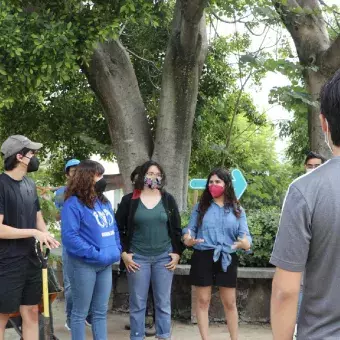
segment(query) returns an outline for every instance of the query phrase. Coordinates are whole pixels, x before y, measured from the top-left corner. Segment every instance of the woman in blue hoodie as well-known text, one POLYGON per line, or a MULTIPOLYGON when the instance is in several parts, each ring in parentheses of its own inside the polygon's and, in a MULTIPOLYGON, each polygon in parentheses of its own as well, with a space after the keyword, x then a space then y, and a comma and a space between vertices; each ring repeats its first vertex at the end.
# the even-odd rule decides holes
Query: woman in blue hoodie
POLYGON ((92 324, 93 340, 107 340, 107 328, 106 319, 108 304, 112 286, 112 264, 120 260, 121 246, 117 226, 111 204, 104 195, 106 183, 103 177, 104 169, 102 165, 95 161, 85 160, 78 165, 77 170, 70 182, 66 192, 64 206, 62 212, 62 242, 69 256, 68 273, 72 287, 73 305, 71 320, 71 326, 72 340, 85 340, 85 320, 89 310, 92 315, 92 324))

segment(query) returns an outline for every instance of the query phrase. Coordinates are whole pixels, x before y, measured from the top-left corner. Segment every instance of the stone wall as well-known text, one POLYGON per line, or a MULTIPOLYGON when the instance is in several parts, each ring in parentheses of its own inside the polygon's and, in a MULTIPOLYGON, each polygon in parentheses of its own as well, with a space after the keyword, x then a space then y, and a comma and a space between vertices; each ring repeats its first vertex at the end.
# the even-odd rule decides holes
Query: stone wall
MULTIPOLYGON (((271 286, 274 268, 238 268, 237 304, 240 318, 240 321, 252 323, 267 323, 270 319, 270 308, 271 286)), ((172 307, 173 317, 192 321, 196 323, 195 306, 195 291, 190 285, 188 276, 190 269, 190 265, 179 265, 176 269, 172 289, 172 307)), ((128 313, 129 309, 128 298, 128 287, 126 274, 118 271, 118 265, 114 263, 112 272, 113 280, 113 289, 110 301, 109 308, 116 311, 128 313)), ((224 314, 223 307, 219 298, 219 293, 217 289, 213 288, 212 296, 209 315, 211 321, 224 321, 224 314)), ((55 261, 53 265, 59 280, 62 284, 62 265, 60 261, 55 261)), ((149 314, 151 314, 152 306, 149 300, 149 314)))
MULTIPOLYGON (((259 322, 264 323, 269 322, 270 314, 270 307, 271 285, 273 270, 262 268, 240 268, 237 291, 237 304, 241 321, 253 323, 259 322)), ((175 273, 172 289, 172 305, 173 317, 183 319, 190 320, 195 323, 196 322, 195 307, 195 292, 189 284, 188 276, 189 266, 179 266, 180 270, 175 273)), ((122 273, 118 276, 114 267, 114 281, 112 301, 112 309, 116 311, 124 312, 128 313, 128 288, 126 274, 122 273)), ((209 314, 211 321, 224 321, 224 314, 223 307, 220 301, 218 289, 213 288, 210 310, 209 314)), ((149 310, 151 314, 151 305, 149 310)))

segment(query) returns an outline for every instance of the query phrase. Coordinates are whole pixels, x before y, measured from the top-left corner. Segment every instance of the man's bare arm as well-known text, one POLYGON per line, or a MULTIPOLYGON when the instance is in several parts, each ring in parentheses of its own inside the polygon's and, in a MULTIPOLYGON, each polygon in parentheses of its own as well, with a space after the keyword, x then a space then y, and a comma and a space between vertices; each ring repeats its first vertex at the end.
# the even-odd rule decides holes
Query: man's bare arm
POLYGON ((40 211, 38 211, 37 214, 37 229, 42 232, 48 232, 46 224, 43 218, 42 212, 40 211))
POLYGON ((302 273, 300 272, 292 272, 284 270, 280 268, 276 268, 272 286, 271 305, 271 322, 274 340, 292 340, 294 334, 294 330, 296 322, 298 300, 300 288, 302 273))
POLYGON ((0 239, 21 239, 25 238, 36 237, 37 235, 37 230, 35 229, 24 229, 14 228, 10 226, 3 224, 4 215, 0 215, 0 239))
POLYGON ((49 233, 41 211, 38 211, 37 214, 37 230, 43 234, 43 235, 39 240, 41 244, 41 248, 44 243, 48 248, 57 248, 60 246, 59 242, 54 239, 49 233))

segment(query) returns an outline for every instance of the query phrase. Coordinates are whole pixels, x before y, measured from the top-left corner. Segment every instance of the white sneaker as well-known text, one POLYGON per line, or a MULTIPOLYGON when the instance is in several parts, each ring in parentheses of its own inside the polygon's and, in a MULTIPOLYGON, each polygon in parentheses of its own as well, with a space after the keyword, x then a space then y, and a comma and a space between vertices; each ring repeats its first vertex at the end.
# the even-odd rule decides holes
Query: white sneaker
POLYGON ((71 331, 71 329, 68 324, 67 321, 65 324, 65 328, 69 331, 71 331))
POLYGON ((292 337, 297 338, 297 323, 295 326, 294 336, 292 337))

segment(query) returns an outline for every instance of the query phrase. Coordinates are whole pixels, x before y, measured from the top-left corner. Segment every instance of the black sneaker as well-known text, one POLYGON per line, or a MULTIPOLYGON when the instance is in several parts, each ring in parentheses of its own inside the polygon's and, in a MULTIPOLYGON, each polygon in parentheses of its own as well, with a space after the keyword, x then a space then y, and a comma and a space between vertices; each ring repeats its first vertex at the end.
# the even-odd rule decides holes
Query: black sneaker
POLYGON ((125 324, 124 329, 126 330, 130 330, 130 324, 128 323, 129 324, 125 324))
POLYGON ((70 322, 70 320, 66 320, 65 327, 68 331, 71 331, 70 322))
POLYGON ((90 315, 89 314, 86 318, 85 322, 86 326, 91 327, 92 327, 92 319, 90 315))
POLYGON ((155 326, 153 325, 150 326, 152 327, 146 327, 145 330, 145 336, 148 337, 152 337, 156 335, 156 333, 155 326))

